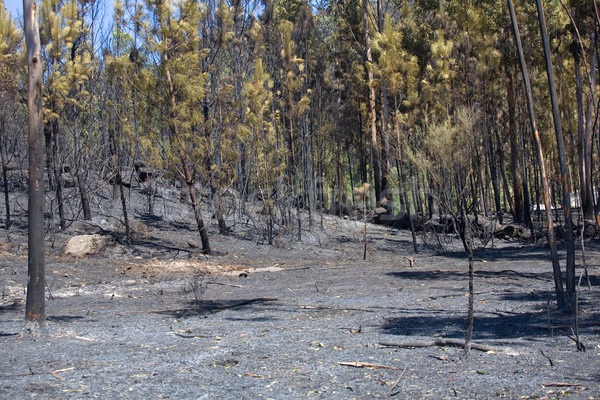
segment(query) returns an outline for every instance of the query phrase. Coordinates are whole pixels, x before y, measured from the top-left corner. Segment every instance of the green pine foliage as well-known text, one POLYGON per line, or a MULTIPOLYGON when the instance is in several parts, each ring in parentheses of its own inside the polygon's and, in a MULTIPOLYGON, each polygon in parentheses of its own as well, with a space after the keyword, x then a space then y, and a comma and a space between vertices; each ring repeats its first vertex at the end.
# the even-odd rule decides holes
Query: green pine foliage
MULTIPOLYGON (((44 118, 58 132, 59 156, 75 158, 76 139, 83 154, 101 154, 105 157, 84 158, 91 172, 103 169, 110 158, 106 132, 115 132, 118 146, 124 150, 123 166, 130 168, 139 160, 161 171, 161 176, 185 180, 184 164, 188 164, 193 182, 210 189, 211 196, 225 189, 235 189, 243 199, 258 191, 272 191, 287 205, 302 203, 304 209, 330 209, 338 199, 342 206, 353 203, 353 188, 368 183, 375 189, 372 153, 382 155, 394 195, 406 190, 411 196, 396 196, 393 212, 407 208, 406 201, 413 202, 411 210, 430 215, 458 201, 457 180, 467 179, 466 174, 445 179, 444 170, 471 172, 469 186, 483 200, 474 206, 477 213, 490 214, 494 189, 510 200, 517 162, 525 173, 519 180, 536 187, 535 156, 530 140, 514 44, 505 3, 499 0, 472 2, 450 0, 383 2, 380 16, 375 1, 367 4, 373 64, 366 63, 362 3, 349 1, 309 3, 302 0, 275 2, 177 0, 116 0, 111 25, 102 26, 93 12, 95 2, 88 0, 42 0, 40 24, 45 68, 44 118), (373 74, 372 88, 376 91, 377 147, 373 148, 370 126, 367 66, 373 74), (517 133, 523 134, 523 148, 510 141, 509 117, 518 114, 517 133), (510 89, 516 96, 515 109, 509 109, 507 76, 513 76, 510 89), (92 25, 101 31, 97 43, 91 44, 92 25), (492 174, 504 181, 491 186, 492 174), (427 198, 445 198, 445 205, 427 198)), ((597 24, 590 2, 549 2, 546 11, 568 155, 574 176, 580 164, 578 128, 595 123, 597 111, 596 60, 598 41, 592 36, 597 24), (574 73, 579 64, 583 103, 578 106, 574 73)), ((560 185, 549 99, 535 5, 522 1, 516 9, 534 90, 538 123, 549 168, 550 181, 560 185)), ((0 95, 4 103, 12 92, 23 89, 24 70, 20 55, 21 33, 0 3, 0 95)), ((599 182, 597 145, 592 151, 592 181, 599 182)), ((510 212, 510 201, 502 206, 510 212)))

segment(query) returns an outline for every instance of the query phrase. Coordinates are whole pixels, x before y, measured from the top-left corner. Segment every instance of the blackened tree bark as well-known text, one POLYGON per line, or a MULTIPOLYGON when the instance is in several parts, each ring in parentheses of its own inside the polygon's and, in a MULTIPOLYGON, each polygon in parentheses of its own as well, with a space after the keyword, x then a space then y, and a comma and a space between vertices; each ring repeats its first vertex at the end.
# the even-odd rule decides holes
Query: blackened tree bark
POLYGON ((517 130, 515 99, 513 76, 512 71, 507 67, 505 72, 507 77, 506 84, 508 112, 508 129, 511 153, 511 168, 513 195, 513 219, 515 223, 519 223, 523 222, 524 215, 523 180, 523 175, 521 165, 519 161, 520 148, 517 130))
POLYGON ((6 218, 5 229, 8 230, 11 224, 10 212, 9 195, 9 190, 7 172, 7 162, 5 154, 5 150, 6 146, 3 142, 3 138, 5 134, 5 119, 3 115, 0 115, 0 158, 4 191, 5 206, 6 218))
POLYGON ((571 207, 571 181, 569 167, 564 141, 560 119, 560 112, 559 108, 549 42, 543 8, 541 0, 536 0, 539 22, 544 50, 553 117, 560 167, 562 195, 562 203, 565 219, 565 240, 567 249, 566 272, 566 289, 567 299, 569 303, 573 302, 575 298, 576 285, 575 272, 575 258, 574 237, 571 207))
POLYGON ((42 83, 43 71, 41 59, 41 46, 39 32, 37 5, 34 0, 23 0, 24 29, 27 51, 28 73, 28 138, 29 164, 28 219, 28 277, 26 307, 26 319, 37 323, 42 327, 45 323, 45 270, 44 237, 44 141, 42 103, 42 83))
POLYGON ((547 233, 548 241, 550 246, 553 270, 553 274, 558 307, 562 309, 565 305, 565 297, 555 235, 551 211, 550 196, 550 190, 539 132, 537 126, 534 109, 532 90, 523 52, 518 25, 512 0, 507 0, 513 31, 518 52, 528 109, 531 128, 537 151, 542 184, 544 192, 544 202, 546 211, 547 225, 547 233))

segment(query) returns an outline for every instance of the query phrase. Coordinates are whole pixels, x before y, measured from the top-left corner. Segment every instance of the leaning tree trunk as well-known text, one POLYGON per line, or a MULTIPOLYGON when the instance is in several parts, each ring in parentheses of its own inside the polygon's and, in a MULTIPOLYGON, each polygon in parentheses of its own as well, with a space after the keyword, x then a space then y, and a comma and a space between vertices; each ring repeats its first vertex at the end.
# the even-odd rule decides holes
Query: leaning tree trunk
POLYGON ((34 0, 23 0, 24 29, 27 51, 28 73, 28 125, 29 173, 28 206, 28 277, 26 307, 26 319, 41 326, 45 325, 45 269, 44 236, 44 141, 42 103, 42 85, 43 71, 38 21, 37 5, 34 0))
POLYGON ((574 237, 571 207, 571 181, 569 167, 560 120, 560 113, 557 96, 549 42, 543 8, 541 0, 536 0, 540 27, 544 50, 549 87, 552 106, 552 111, 556 137, 560 168, 562 192, 562 204, 565 217, 565 240, 567 248, 566 275, 566 290, 568 303, 572 304, 575 298, 576 285, 575 272, 575 256, 574 237))
POLYGON ((551 211, 550 196, 550 189, 545 164, 541 140, 537 126, 534 109, 532 92, 529 77, 526 66, 516 17, 512 0, 507 0, 514 34, 518 52, 527 103, 532 133, 534 137, 537 151, 542 183, 544 192, 544 201, 546 210, 547 224, 547 233, 548 241, 550 246, 556 295, 559 308, 565 307, 565 297, 559 261, 551 211))

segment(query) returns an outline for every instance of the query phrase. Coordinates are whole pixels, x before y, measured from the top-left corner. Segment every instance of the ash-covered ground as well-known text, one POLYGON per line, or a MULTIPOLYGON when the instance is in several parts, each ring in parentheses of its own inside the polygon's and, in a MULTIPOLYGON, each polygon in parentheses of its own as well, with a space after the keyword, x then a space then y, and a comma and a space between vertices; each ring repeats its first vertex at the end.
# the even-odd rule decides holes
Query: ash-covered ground
MULTIPOLYGON (((443 239, 445 253, 430 250, 419 236, 420 253, 413 253, 411 233, 367 224, 367 253, 363 260, 364 223, 327 216, 315 216, 314 227, 298 241, 294 232, 282 232, 270 246, 260 236, 260 220, 228 218, 232 230, 228 236, 220 235, 210 212, 205 213, 214 254, 205 257, 193 244, 200 241, 189 208, 179 202, 178 193, 165 191, 157 197, 155 217, 145 216, 143 195, 133 191, 130 198, 134 243, 125 244, 118 201, 98 193, 93 224, 75 223, 62 232, 49 223, 46 237, 47 329, 28 332, 24 316, 27 269, 27 244, 25 212, 15 205, 14 226, 0 234, 0 398, 85 399, 89 398, 158 399, 301 399, 308 398, 347 399, 357 398, 440 399, 537 398, 600 399, 600 245, 597 239, 585 241, 585 263, 590 278, 583 275, 576 314, 556 311, 549 250, 541 243, 493 240, 475 254, 475 319, 473 343, 489 347, 486 351, 472 349, 468 355, 448 340, 463 339, 467 323, 468 262, 457 238, 447 235, 443 239), (94 233, 106 238, 99 254, 74 257, 63 253, 67 240, 76 235, 94 233), (576 338, 585 346, 585 351, 577 351, 576 338)), ((578 278, 583 270, 582 249, 578 246, 578 278)), ((14 204, 24 204, 18 192, 13 194, 14 204)))

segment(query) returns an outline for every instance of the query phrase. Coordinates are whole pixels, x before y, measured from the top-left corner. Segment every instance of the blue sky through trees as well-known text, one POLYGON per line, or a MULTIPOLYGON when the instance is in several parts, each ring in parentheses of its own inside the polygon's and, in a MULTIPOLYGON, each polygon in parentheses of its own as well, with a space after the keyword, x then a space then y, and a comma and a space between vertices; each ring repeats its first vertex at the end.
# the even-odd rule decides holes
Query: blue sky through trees
POLYGON ((4 1, 6 9, 11 13, 12 13, 13 18, 17 19, 17 18, 21 19, 22 17, 22 12, 23 4, 22 0, 6 0, 4 1))

